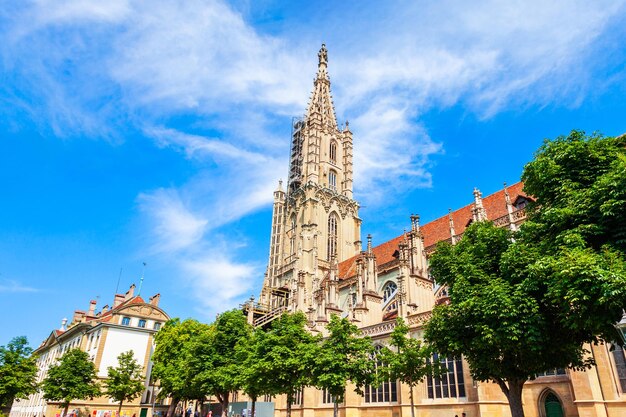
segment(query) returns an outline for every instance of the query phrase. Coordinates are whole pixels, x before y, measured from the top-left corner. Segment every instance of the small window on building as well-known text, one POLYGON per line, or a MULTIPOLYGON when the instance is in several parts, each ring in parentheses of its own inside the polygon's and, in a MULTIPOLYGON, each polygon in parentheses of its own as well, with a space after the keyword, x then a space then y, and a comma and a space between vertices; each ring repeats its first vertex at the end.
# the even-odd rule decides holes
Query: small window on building
POLYGON ((160 330, 161 326, 161 323, 159 322, 155 322, 154 325, 154 330, 158 330, 156 331, 160 330))
POLYGON ((565 369, 561 368, 554 368, 556 369, 551 369, 544 372, 536 375, 538 377, 549 376, 566 375, 566 373, 565 369))
POLYGON ((304 388, 301 389, 295 392, 293 399, 293 404, 291 405, 297 406, 301 406, 303 401, 303 390, 304 388))
POLYGON ((332 141, 330 145, 330 148, 329 152, 330 156, 330 161, 334 164, 336 164, 337 150, 337 146, 336 142, 332 141))
POLYGON ((143 328, 147 327, 146 326, 146 320, 142 319, 138 321, 138 327, 143 328))
POLYGON ((520 210, 525 208, 531 200, 527 198, 522 196, 518 196, 518 198, 514 201, 513 206, 514 204, 515 209, 520 210))
POLYGON ((334 170, 330 170, 329 173, 329 188, 333 189, 331 190, 336 190, 337 186, 337 174, 334 170))
POLYGON ((324 389, 322 392, 322 403, 325 404, 334 404, 335 400, 334 396, 332 396, 329 391, 330 390, 324 389))
POLYGON ((121 324, 126 326, 130 325, 130 317, 123 317, 122 322, 121 324))

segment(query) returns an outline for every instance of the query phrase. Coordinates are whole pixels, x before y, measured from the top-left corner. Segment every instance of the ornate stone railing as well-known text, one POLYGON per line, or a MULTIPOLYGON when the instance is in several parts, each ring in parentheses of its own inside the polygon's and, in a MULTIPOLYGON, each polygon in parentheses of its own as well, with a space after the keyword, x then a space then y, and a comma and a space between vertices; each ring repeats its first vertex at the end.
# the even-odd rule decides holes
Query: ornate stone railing
POLYGON ((509 214, 507 214, 505 215, 500 217, 494 220, 493 219, 493 224, 498 227, 502 227, 510 225, 509 214))
POLYGON ((432 312, 428 311, 429 312, 424 312, 415 314, 408 317, 408 323, 410 326, 423 324, 427 321, 432 317, 432 312))
POLYGON ((513 212, 512 215, 513 221, 517 223, 518 221, 525 220, 527 215, 526 210, 526 208, 523 208, 513 212))
POLYGON ((396 325, 395 320, 391 320, 374 325, 370 326, 360 329, 361 333, 366 336, 376 336, 389 333, 394 329, 396 325))

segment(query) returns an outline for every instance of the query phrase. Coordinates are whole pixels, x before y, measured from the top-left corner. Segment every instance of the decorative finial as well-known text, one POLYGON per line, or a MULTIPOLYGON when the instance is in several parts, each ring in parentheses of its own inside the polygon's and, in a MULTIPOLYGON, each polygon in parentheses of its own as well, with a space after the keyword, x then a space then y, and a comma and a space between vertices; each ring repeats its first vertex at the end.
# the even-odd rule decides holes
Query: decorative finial
POLYGON ((505 201, 507 205, 510 205, 511 203, 510 196, 508 192, 507 185, 506 181, 505 183, 504 181, 504 189, 505 201))
POLYGON ((372 236, 373 235, 369 234, 367 236, 367 252, 371 254, 372 250, 372 236))
POLYGON ((319 62, 319 66, 322 66, 322 64, 327 65, 328 61, 327 50, 325 44, 323 43, 321 48, 318 54, 319 62))

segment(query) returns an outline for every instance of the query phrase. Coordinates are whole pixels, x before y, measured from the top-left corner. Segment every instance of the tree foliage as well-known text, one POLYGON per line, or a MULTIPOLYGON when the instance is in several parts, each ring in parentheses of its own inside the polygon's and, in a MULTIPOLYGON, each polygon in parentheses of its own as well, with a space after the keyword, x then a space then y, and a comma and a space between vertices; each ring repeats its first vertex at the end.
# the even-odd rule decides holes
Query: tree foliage
POLYGON ((546 141, 536 154, 534 160, 526 165, 522 177, 525 191, 536 198, 536 203, 531 206, 529 220, 525 226, 529 239, 536 240, 542 249, 553 252, 560 247, 583 246, 599 251, 607 248, 626 253, 626 168, 626 135, 615 138, 595 134, 588 136, 580 131, 573 131, 568 137, 560 137, 553 141, 546 141))
POLYGON ((272 394, 274 391, 274 376, 267 360, 269 351, 271 346, 267 341, 267 336, 265 331, 261 328, 256 328, 251 334, 249 340, 240 340, 236 347, 236 352, 239 369, 236 376, 237 382, 243 392, 248 395, 252 403, 251 408, 251 415, 255 415, 256 403, 259 396, 267 394, 272 394))
POLYGON ((36 357, 32 355, 32 349, 29 347, 26 336, 14 337, 6 346, 0 346, 0 408, 4 406, 9 406, 14 399, 22 399, 26 398, 37 391, 36 376, 37 378, 37 370, 36 357))
POLYGON ((240 365, 235 354, 236 347, 240 341, 249 339, 252 330, 241 310, 231 310, 221 314, 212 325, 203 331, 191 344, 192 358, 189 370, 191 374, 195 375, 193 380, 201 389, 203 393, 215 396, 221 404, 224 417, 228 408, 229 402, 229 393, 241 389, 240 381, 237 377, 240 365))
POLYGON ((142 367, 134 358, 133 350, 121 353, 118 357, 118 367, 108 367, 108 376, 104 383, 106 395, 115 401, 119 402, 118 415, 121 411, 123 402, 127 401, 131 401, 140 396, 144 389, 144 379, 142 373, 142 367))
POLYGON ((312 384, 312 359, 316 355, 319 338, 314 336, 305 329, 306 317, 301 311, 296 313, 286 313, 272 323, 263 340, 263 346, 260 352, 261 364, 267 371, 271 378, 268 382, 271 394, 285 394, 287 398, 287 415, 291 415, 291 407, 298 391, 312 384))
POLYGON ((192 365, 193 345, 200 337, 204 333, 209 331, 209 326, 192 319, 188 319, 181 322, 179 319, 171 319, 155 335, 155 348, 153 356, 152 378, 157 379, 160 384, 160 396, 171 396, 173 400, 167 414, 171 416, 179 400, 199 399, 205 397, 201 386, 194 378, 194 374, 188 371, 192 365))
POLYGON ((61 356, 58 362, 50 367, 46 377, 42 383, 42 387, 45 399, 51 401, 59 401, 63 406, 65 416, 72 400, 77 400, 92 399, 101 393, 99 386, 96 380, 96 372, 95 365, 91 362, 87 353, 79 349, 71 349, 61 356))
POLYGON ((355 386, 355 391, 363 396, 363 387, 367 384, 375 384, 376 378, 375 361, 371 359, 375 353, 370 338, 361 336, 356 325, 352 324, 348 319, 333 315, 327 327, 329 334, 324 340, 315 359, 313 370, 316 386, 321 389, 325 389, 333 396, 335 405, 334 413, 336 417, 338 409, 337 404, 343 401, 347 382, 351 381, 355 386))
POLYGON ((524 171, 525 190, 537 200, 528 207, 529 218, 514 237, 507 229, 500 229, 487 222, 476 223, 467 228, 460 242, 456 246, 441 242, 430 259, 431 273, 439 283, 449 287, 450 305, 436 306, 426 329, 426 338, 443 354, 466 357, 473 379, 496 381, 507 396, 514 417, 523 416, 520 392, 525 381, 548 369, 569 367, 581 369, 593 365, 592 357, 586 355, 585 344, 613 340, 616 336, 614 324, 620 320, 626 301, 626 263, 624 257, 624 210, 626 206, 626 166, 624 140, 597 136, 588 137, 573 131, 570 136, 545 143, 524 171))
POLYGON ((385 366, 381 374, 393 380, 399 380, 409 386, 410 390, 411 414, 415 417, 414 396, 413 388, 426 377, 439 372, 439 363, 433 363, 431 359, 433 351, 429 345, 418 339, 411 338, 409 334, 409 327, 402 318, 398 318, 396 322, 396 326, 391 334, 390 344, 395 350, 384 348, 382 352, 382 361, 385 366))

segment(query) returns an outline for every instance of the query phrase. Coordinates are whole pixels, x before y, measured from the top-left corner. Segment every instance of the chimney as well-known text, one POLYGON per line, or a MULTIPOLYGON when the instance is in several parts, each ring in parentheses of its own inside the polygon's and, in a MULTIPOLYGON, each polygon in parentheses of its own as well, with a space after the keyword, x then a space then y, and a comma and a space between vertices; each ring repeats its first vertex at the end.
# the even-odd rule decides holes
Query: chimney
POLYGON ((76 324, 82 322, 85 316, 85 312, 80 310, 75 310, 73 318, 71 324, 76 324))
POLYGON ((157 294, 149 298, 149 304, 153 305, 154 306, 158 306, 160 298, 160 293, 157 293, 157 294))
POLYGON ((132 284, 127 292, 126 292, 124 300, 126 300, 130 299, 134 296, 135 284, 132 284))
POLYGON ((109 305, 107 305, 109 304, 105 305, 102 309, 100 313, 102 315, 109 311, 109 305))
POLYGON ((63 318, 61 323, 61 327, 58 329, 61 331, 65 331, 66 329, 67 322, 68 320, 67 318, 63 318))
POLYGON ((95 311, 97 302, 96 300, 92 300, 91 299, 89 308, 87 316, 92 317, 96 316, 95 315, 95 311))
POLYGON ((125 296, 122 294, 115 294, 113 308, 115 308, 121 304, 125 301, 125 296))

